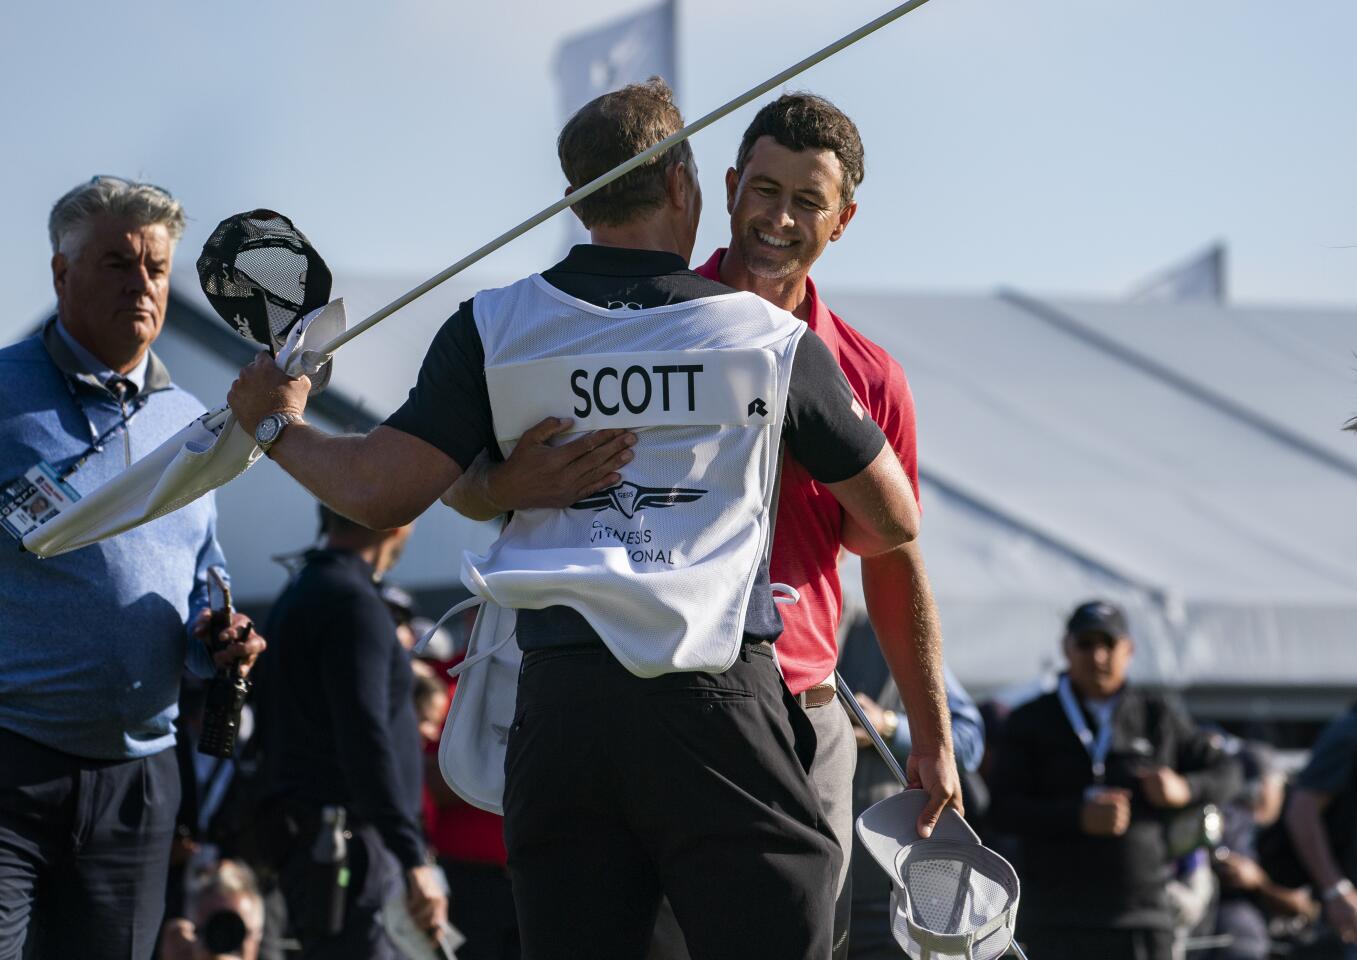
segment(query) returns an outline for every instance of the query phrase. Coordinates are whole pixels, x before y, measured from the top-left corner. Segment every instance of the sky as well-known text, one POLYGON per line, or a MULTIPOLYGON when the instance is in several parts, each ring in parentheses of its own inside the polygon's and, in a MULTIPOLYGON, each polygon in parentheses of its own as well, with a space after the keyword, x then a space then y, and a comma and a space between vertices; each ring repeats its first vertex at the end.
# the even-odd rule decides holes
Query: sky
MULTIPOLYGON (((1231 298, 1239 303, 1357 305, 1357 114, 1349 103, 1357 82, 1357 5, 1350 0, 1144 0, 1132 4, 1099 0, 935 0, 791 83, 829 97, 858 122, 866 146, 867 172, 856 220, 815 269, 821 289, 989 292, 1003 285, 1037 293, 1120 298, 1154 272, 1218 240, 1228 244, 1231 298)), ((184 202, 192 220, 176 257, 178 283, 193 283, 192 263, 215 222, 237 211, 268 205, 291 216, 339 274, 429 276, 560 197, 564 183, 553 152, 560 116, 552 59, 560 40, 643 7, 635 0, 508 0, 492 4, 392 0, 376 3, 240 0, 227 6, 166 0, 8 4, 0 40, 0 225, 0 286, 6 297, 0 340, 26 329, 51 303, 46 215, 57 196, 97 172, 139 177, 166 186, 184 202)), ((743 0, 679 0, 678 97, 691 120, 888 9, 892 0, 743 0)), ((722 175, 755 108, 751 105, 694 138, 706 206, 696 259, 727 239, 722 175)), ((564 225, 550 221, 474 267, 472 275, 496 283, 549 266, 562 251, 564 225)))

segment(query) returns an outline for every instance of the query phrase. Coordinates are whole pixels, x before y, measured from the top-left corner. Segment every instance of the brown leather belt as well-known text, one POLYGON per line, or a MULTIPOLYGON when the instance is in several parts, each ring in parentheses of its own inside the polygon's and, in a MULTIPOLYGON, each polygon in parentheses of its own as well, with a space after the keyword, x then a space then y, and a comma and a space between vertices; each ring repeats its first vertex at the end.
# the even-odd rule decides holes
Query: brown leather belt
POLYGON ((835 688, 833 684, 827 683, 821 683, 807 689, 796 697, 799 704, 805 709, 820 707, 834 700, 835 696, 835 688))

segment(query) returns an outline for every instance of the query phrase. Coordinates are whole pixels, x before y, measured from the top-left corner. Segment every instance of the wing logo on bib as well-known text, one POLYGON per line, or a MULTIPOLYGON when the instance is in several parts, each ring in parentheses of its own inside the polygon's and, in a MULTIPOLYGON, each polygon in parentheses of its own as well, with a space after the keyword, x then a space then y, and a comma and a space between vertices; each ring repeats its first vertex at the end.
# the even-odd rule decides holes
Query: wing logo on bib
POLYGON ((575 510, 590 510, 598 512, 608 509, 615 509, 628 519, 632 518, 637 512, 648 507, 663 508, 697 501, 709 491, 698 489, 645 487, 629 482, 624 482, 578 501, 570 507, 575 510))

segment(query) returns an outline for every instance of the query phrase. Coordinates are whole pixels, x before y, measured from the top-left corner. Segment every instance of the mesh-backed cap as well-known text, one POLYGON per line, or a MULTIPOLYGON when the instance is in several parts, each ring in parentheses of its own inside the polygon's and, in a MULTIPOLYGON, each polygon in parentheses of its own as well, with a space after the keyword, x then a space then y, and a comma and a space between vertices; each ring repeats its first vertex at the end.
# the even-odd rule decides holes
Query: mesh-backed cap
POLYGON ((930 838, 919 838, 916 822, 928 799, 923 790, 907 790, 869 807, 857 820, 857 835, 870 854, 888 875, 892 884, 891 909, 892 934, 912 960, 994 960, 1004 954, 1012 942, 1019 897, 1019 881, 1010 863, 980 844, 978 836, 952 807, 944 810, 930 838))
POLYGON ((1019 881, 1010 863, 981 845, 931 839, 916 841, 899 851, 892 873, 891 920, 894 938, 913 960, 996 960, 1006 952, 1013 940, 1019 897, 1019 881))
POLYGON ((299 318, 329 303, 332 279, 329 269, 307 239, 288 218, 272 210, 258 209, 227 218, 211 233, 196 264, 202 289, 218 314, 245 337, 266 346, 276 353, 299 318))

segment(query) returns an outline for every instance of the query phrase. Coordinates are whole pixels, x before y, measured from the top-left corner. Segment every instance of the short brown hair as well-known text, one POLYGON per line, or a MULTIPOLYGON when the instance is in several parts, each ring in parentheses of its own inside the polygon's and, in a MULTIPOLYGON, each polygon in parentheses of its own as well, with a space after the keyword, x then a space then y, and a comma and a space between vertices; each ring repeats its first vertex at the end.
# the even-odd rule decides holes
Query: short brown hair
POLYGON ((865 174, 865 155, 858 129, 851 119, 827 99, 807 92, 785 94, 761 108, 745 131, 737 156, 736 170, 741 176, 755 144, 762 136, 770 136, 780 145, 791 150, 823 149, 834 152, 842 167, 841 198, 843 207, 851 203, 856 187, 861 184, 865 174))
MULTIPOLYGON (((561 130, 557 144, 561 168, 572 188, 579 188, 683 128, 683 118, 673 102, 673 92, 662 78, 656 77, 598 97, 577 111, 561 130)), ((666 201, 666 174, 679 161, 692 168, 692 151, 685 140, 574 205, 585 227, 621 225, 659 208, 666 201)))

